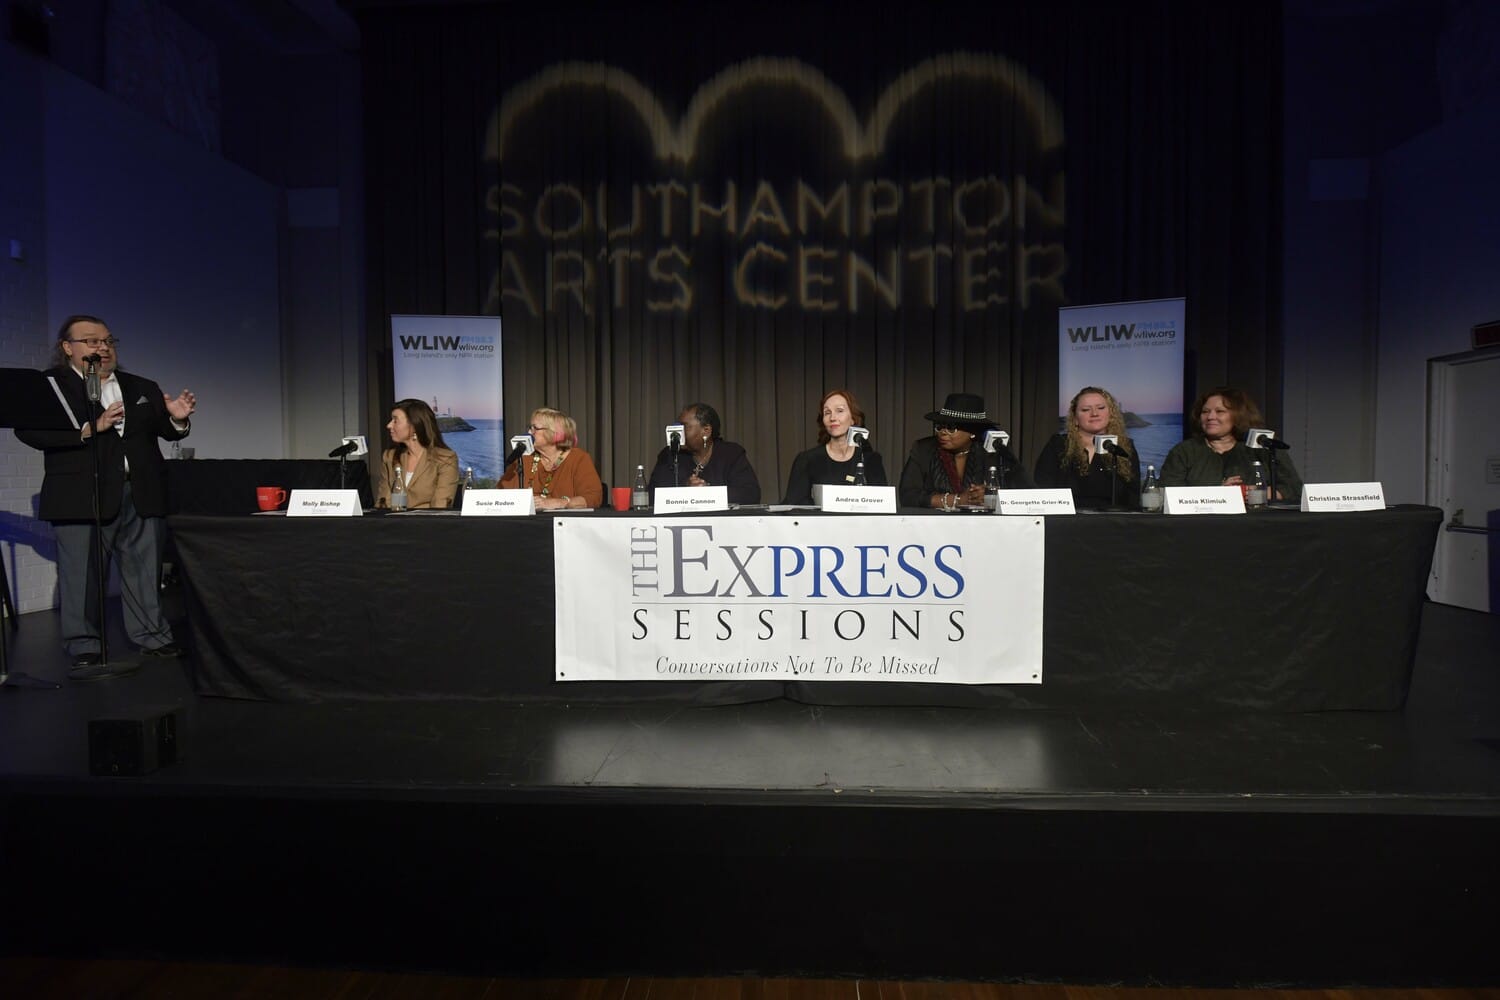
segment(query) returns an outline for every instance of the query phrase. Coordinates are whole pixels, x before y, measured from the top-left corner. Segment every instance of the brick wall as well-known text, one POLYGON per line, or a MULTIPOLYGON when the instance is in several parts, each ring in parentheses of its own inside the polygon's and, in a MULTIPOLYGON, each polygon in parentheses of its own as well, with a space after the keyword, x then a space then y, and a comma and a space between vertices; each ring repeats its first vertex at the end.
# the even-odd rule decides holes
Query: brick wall
MULTIPOLYGON (((0 366, 38 368, 47 364, 52 338, 48 325, 45 250, 42 65, 32 57, 0 41, 0 179, 0 366), (18 242, 22 260, 12 259, 12 240, 18 242)), ((19 612, 55 607, 55 557, 50 526, 34 518, 42 476, 42 454, 20 443, 9 429, 0 429, 0 548, 12 596, 19 612)))

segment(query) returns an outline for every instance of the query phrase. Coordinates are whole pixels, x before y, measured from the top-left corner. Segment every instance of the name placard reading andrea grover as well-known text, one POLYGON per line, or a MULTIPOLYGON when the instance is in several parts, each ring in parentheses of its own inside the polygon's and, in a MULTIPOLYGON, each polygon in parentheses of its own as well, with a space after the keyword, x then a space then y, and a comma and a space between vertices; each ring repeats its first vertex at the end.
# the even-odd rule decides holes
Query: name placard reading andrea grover
POLYGON ((555 522, 557 680, 825 680, 912 681, 969 684, 1042 682, 1044 518, 823 517, 705 518, 678 516, 660 519, 573 519, 555 522))

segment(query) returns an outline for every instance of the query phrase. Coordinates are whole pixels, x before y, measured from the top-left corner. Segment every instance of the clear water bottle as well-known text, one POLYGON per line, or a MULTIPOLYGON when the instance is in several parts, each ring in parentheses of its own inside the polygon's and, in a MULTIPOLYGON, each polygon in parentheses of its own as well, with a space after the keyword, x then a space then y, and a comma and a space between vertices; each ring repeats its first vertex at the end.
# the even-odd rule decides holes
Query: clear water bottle
POLYGON ((853 486, 867 486, 868 482, 866 476, 863 460, 856 463, 853 486))
POLYGON ((1164 494, 1157 474, 1154 465, 1149 465, 1142 487, 1141 496, 1141 507, 1144 512, 1153 513, 1160 513, 1163 508, 1164 494))
POLYGON ((998 470, 994 465, 990 465, 986 472, 984 488, 984 506, 991 511, 996 511, 998 504, 999 480, 998 470))
POLYGON ((637 510, 648 509, 650 501, 646 478, 643 466, 638 464, 631 496, 631 508, 637 510))
POLYGON ((467 492, 474 489, 474 475, 472 467, 465 467, 465 473, 463 483, 464 491, 467 492))
POLYGON ((406 511, 408 500, 404 475, 401 467, 396 464, 390 494, 390 511, 406 511))
POLYGON ((1249 473, 1243 478, 1245 504, 1248 509, 1253 510, 1264 509, 1267 505, 1267 487, 1265 473, 1261 462, 1256 461, 1251 464, 1249 473))

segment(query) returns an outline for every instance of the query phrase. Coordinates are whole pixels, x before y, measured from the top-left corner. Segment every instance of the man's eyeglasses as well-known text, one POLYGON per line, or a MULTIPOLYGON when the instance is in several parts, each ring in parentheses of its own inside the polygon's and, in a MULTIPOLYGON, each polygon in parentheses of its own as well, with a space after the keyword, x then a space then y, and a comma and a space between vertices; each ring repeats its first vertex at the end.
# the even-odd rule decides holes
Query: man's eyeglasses
POLYGON ((104 338, 70 338, 69 343, 82 344, 92 349, 96 350, 107 346, 113 348, 119 343, 119 339, 112 336, 104 338))

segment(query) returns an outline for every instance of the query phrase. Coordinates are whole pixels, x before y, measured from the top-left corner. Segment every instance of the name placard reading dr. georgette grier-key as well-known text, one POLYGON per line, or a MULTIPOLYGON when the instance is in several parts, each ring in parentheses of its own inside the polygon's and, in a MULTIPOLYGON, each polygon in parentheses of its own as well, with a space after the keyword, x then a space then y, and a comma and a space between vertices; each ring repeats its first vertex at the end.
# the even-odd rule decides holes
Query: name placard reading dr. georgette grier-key
POLYGON ((1246 512, 1243 493, 1238 486, 1190 486, 1186 487, 1165 487, 1164 511, 1168 514, 1242 514, 1246 512))

